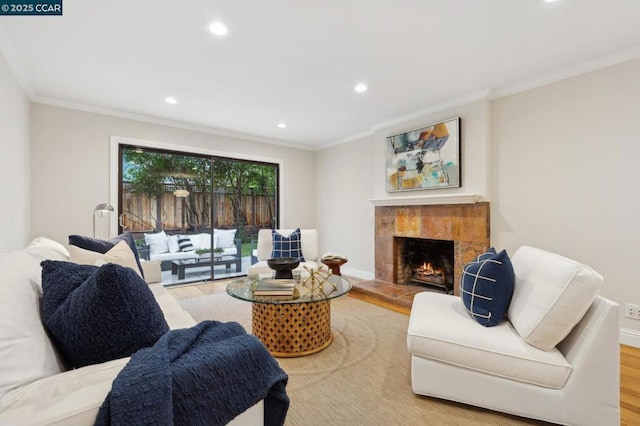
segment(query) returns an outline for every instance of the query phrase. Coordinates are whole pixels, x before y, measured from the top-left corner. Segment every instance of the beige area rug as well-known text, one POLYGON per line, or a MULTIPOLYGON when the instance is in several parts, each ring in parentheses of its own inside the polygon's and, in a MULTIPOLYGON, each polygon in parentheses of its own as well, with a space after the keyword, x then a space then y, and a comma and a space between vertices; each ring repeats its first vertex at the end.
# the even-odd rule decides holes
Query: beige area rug
MULTIPOLYGON (((406 333, 409 317, 347 296, 332 301, 332 327, 335 341, 326 349, 316 354, 298 358, 278 358, 279 363, 289 376, 287 391, 292 400, 285 425, 510 425, 541 424, 536 422, 446 401, 413 395, 410 382, 410 356, 406 348, 406 333)), ((181 305, 198 321, 209 319, 223 321, 236 321, 242 324, 247 331, 251 332, 251 304, 233 298, 224 293, 182 300, 181 305)))

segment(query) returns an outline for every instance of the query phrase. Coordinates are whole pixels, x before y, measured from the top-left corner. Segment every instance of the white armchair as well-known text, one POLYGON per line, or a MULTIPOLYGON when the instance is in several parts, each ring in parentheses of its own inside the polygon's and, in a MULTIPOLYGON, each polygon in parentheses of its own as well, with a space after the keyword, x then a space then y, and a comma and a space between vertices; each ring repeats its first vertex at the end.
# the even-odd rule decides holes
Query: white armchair
POLYGON ((619 330, 618 305, 600 296, 588 296, 588 284, 602 278, 586 266, 557 255, 529 247, 521 247, 512 258, 516 279, 514 292, 508 313, 509 319, 493 327, 484 327, 471 318, 459 296, 424 292, 416 295, 413 303, 408 331, 408 347, 412 357, 412 386, 415 393, 464 403, 512 414, 561 424, 582 425, 618 425, 620 417, 619 394, 619 330))
MULTIPOLYGON (((257 262, 250 266, 248 271, 248 275, 270 275, 273 271, 267 266, 267 260, 272 257, 273 244, 272 229, 261 229, 258 233, 257 246, 255 255, 257 262)), ((317 269, 319 265, 318 233, 316 229, 301 229, 301 250, 305 260, 293 271, 298 271, 303 270, 304 266, 311 268, 317 269)), ((277 229, 276 231, 282 235, 286 236, 291 234, 294 230, 292 229, 277 229)))

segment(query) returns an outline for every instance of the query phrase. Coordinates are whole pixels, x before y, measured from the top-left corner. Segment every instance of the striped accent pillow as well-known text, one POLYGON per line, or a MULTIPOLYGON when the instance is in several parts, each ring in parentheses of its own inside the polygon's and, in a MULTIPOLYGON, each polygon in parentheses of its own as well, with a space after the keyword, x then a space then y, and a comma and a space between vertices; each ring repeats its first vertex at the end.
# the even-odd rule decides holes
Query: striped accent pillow
POLYGON ((192 243, 190 238, 187 236, 179 236, 178 239, 178 244, 180 248, 180 251, 184 252, 188 252, 196 250, 195 249, 192 243))
POLYGON ((507 312, 513 293, 515 281, 515 273, 508 255, 505 250, 497 252, 492 248, 464 267, 460 287, 462 300, 466 309, 478 323, 486 327, 495 326, 503 320, 507 312))

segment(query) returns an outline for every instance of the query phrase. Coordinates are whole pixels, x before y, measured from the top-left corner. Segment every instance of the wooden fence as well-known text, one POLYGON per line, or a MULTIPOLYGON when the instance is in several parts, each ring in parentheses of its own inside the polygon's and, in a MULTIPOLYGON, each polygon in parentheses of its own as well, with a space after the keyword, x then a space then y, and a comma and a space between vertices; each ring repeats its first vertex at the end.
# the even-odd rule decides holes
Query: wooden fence
POLYGON ((213 211, 213 228, 242 228, 241 237, 249 237, 256 234, 259 228, 271 228, 276 214, 274 196, 257 195, 251 192, 243 195, 239 198, 238 216, 236 219, 233 205, 234 195, 224 191, 215 192, 213 197, 213 210, 211 201, 211 193, 191 193, 186 197, 177 197, 170 191, 165 192, 159 197, 160 203, 157 198, 146 194, 134 194, 125 188, 123 195, 123 211, 124 215, 121 222, 125 230, 135 233, 150 232, 161 229, 171 233, 175 231, 209 231, 212 227, 210 223, 210 212, 213 211))

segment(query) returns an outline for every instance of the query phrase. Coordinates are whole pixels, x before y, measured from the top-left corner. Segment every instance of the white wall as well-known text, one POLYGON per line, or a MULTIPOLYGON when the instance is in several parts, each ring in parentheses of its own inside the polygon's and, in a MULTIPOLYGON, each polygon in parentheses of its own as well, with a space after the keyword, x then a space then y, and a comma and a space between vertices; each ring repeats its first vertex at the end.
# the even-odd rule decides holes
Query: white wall
POLYGON ((282 160, 283 186, 282 227, 315 227, 315 152, 302 150, 182 129, 144 122, 34 103, 32 107, 31 216, 31 236, 46 236, 60 242, 66 243, 69 234, 92 235, 92 211, 97 204, 110 201, 110 189, 109 157, 111 136, 117 136, 229 153, 240 153, 282 160))
MULTIPOLYGON (((486 196, 491 203, 492 228, 492 245, 512 253, 520 246, 526 244, 549 250, 590 265, 605 277, 601 294, 623 305, 627 302, 640 304, 640 286, 635 278, 634 270, 640 236, 640 171, 638 164, 640 157, 640 60, 636 60, 491 101, 478 101, 418 119, 400 126, 376 131, 373 137, 325 149, 318 153, 318 205, 317 216, 322 224, 322 238, 341 248, 349 257, 358 252, 358 265, 366 272, 373 271, 373 228, 363 227, 361 221, 368 222, 373 213, 362 206, 363 201, 373 193, 373 198, 404 196, 428 197, 452 193, 472 193, 486 196), (407 192, 387 194, 384 187, 385 165, 384 137, 459 115, 462 120, 463 187, 458 189, 407 192), (322 189, 322 179, 334 186, 343 183, 354 189, 352 194, 338 196, 341 226, 334 227, 336 213, 329 188, 322 189), (369 165, 359 166, 354 170, 335 158, 355 153, 369 165), (366 180, 368 166, 371 189, 360 186, 359 181, 366 180)), ((622 342, 640 345, 640 322, 624 318, 621 310, 622 342)))
POLYGON ((371 180, 372 176, 373 150, 371 137, 367 137, 352 142, 316 152, 316 203, 317 207, 316 214, 320 239, 319 244, 320 254, 330 251, 345 254, 349 262, 340 269, 343 273, 369 279, 374 278, 374 248, 373 243, 374 221, 374 208, 368 200, 372 197, 371 180))
POLYGON ((25 246, 29 241, 29 192, 30 173, 29 154, 30 150, 29 131, 30 102, 23 92, 19 83, 0 53, 0 146, 2 150, 0 157, 0 194, 2 194, 2 206, 0 220, 0 250, 20 248, 25 246))
MULTIPOLYGON (((496 100, 492 104, 492 133, 496 147, 494 177, 496 195, 492 200, 492 243, 512 252, 523 243, 550 250, 590 265, 605 277, 601 294, 621 304, 628 302, 640 304, 640 286, 635 278, 635 265, 640 237, 640 169, 637 164, 640 159, 640 60, 636 60, 496 100)), ((621 327, 640 331, 640 322, 621 318, 621 327)))

